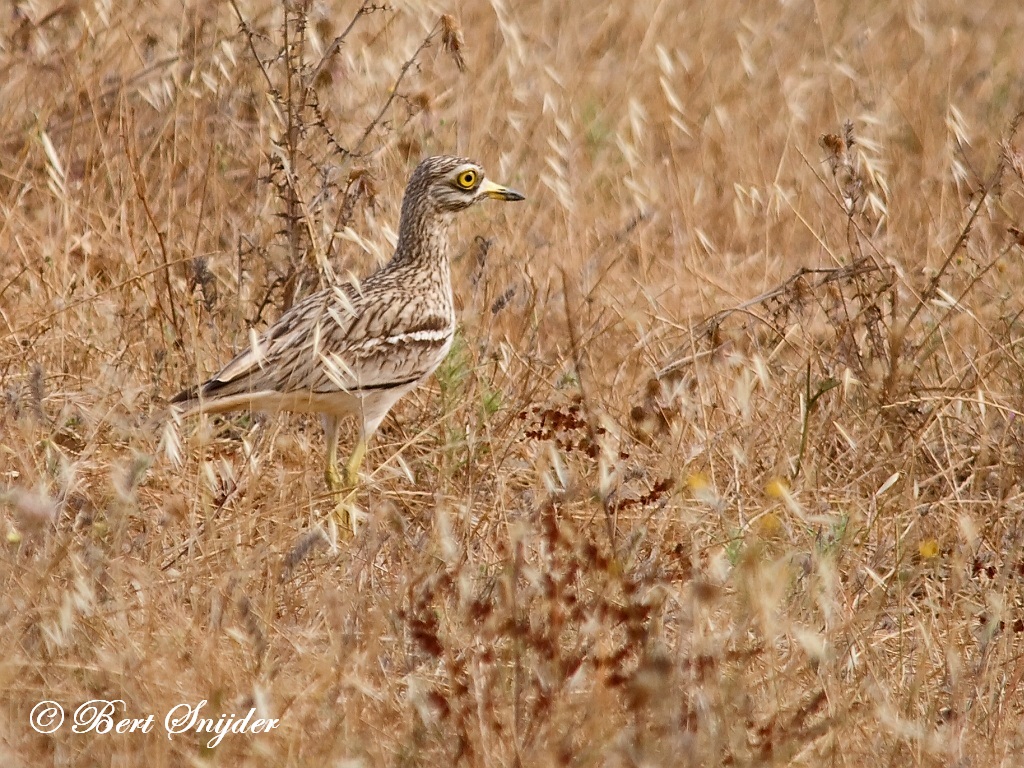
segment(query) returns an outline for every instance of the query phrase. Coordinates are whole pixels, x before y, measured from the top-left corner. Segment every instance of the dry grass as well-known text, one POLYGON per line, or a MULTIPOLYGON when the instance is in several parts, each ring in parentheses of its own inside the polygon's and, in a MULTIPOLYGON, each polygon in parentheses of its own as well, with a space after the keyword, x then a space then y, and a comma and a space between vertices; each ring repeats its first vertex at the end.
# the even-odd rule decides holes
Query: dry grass
POLYGON ((4 765, 590 765, 1015 766, 1024 750, 1023 295, 1024 132, 1015 133, 1024 20, 1013 2, 713 3, 518 1, 466 2, 442 25, 444 7, 296 4, 286 26, 279 3, 15 3, 0 38, 0 439, 2 747, 4 765), (366 274, 390 254, 404 179, 421 155, 465 152, 529 196, 522 206, 474 211, 455 227, 462 339, 434 382, 400 404, 372 446, 361 500, 371 524, 353 544, 336 546, 327 527, 319 425, 298 417, 249 417, 188 426, 179 467, 152 422, 171 393, 214 369, 294 299, 333 274, 366 274), (126 716, 157 715, 152 734, 36 734, 27 724, 34 703, 51 698, 69 709, 94 698, 123 700, 126 716), (195 733, 166 738, 161 719, 172 706, 207 699, 210 713, 258 711, 281 721, 271 734, 229 736, 213 750, 195 733))

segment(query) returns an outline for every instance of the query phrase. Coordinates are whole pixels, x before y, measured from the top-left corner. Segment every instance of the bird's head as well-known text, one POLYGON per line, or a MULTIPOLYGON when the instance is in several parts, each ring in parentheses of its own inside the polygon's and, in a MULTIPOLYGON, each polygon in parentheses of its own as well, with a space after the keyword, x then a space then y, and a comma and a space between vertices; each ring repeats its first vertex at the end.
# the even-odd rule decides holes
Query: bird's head
POLYGON ((463 210, 486 198, 508 201, 520 201, 526 199, 521 193, 495 183, 485 178, 485 172, 479 164, 468 159, 449 156, 435 156, 424 159, 418 166, 411 177, 406 193, 407 203, 413 198, 425 198, 437 212, 451 213, 463 210))

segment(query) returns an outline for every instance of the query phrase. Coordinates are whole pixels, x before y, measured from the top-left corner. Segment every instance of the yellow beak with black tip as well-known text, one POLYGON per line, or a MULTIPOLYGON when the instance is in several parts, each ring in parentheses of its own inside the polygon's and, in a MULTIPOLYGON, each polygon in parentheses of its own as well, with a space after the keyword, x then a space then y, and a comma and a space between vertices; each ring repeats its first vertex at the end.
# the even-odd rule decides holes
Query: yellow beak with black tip
POLYGON ((480 193, 490 198, 506 201, 520 201, 525 200, 525 196, 519 192, 484 179, 480 185, 480 193))

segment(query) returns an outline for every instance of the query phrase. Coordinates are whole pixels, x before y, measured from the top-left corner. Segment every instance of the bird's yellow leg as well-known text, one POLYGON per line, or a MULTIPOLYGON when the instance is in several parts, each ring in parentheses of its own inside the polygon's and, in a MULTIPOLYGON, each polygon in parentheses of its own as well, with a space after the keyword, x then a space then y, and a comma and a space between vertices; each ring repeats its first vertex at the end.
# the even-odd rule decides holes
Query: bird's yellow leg
POLYGON ((333 471, 334 476, 336 499, 335 517, 340 528, 348 532, 355 533, 356 529, 355 523, 358 513, 353 504, 353 500, 358 484, 358 474, 367 449, 365 440, 360 437, 344 467, 344 477, 338 477, 336 465, 333 471))
POLYGON ((332 492, 338 492, 343 489, 344 484, 338 470, 337 463, 337 448, 336 443, 328 446, 326 461, 325 480, 328 487, 332 492))
POLYGON ((346 533, 352 532, 353 528, 349 507, 349 501, 353 487, 346 480, 349 473, 347 464, 344 479, 339 471, 337 464, 337 452, 339 432, 339 424, 337 419, 325 419, 326 453, 325 482, 335 499, 334 517, 340 529, 346 533))
POLYGON ((344 482, 349 489, 355 489, 358 484, 358 474, 367 450, 367 445, 364 438, 360 437, 358 441, 354 447, 349 459, 346 464, 344 482))

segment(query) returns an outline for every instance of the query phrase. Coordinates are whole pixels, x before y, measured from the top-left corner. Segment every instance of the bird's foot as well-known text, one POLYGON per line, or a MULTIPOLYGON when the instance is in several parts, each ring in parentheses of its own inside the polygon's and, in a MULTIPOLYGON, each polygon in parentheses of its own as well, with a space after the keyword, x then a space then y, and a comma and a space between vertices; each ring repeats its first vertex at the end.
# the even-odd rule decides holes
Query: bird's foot
POLYGON ((334 495, 336 502, 331 519, 337 526, 340 536, 346 539, 350 538, 357 534, 365 522, 366 515, 355 502, 356 490, 353 486, 346 489, 338 490, 334 495))

